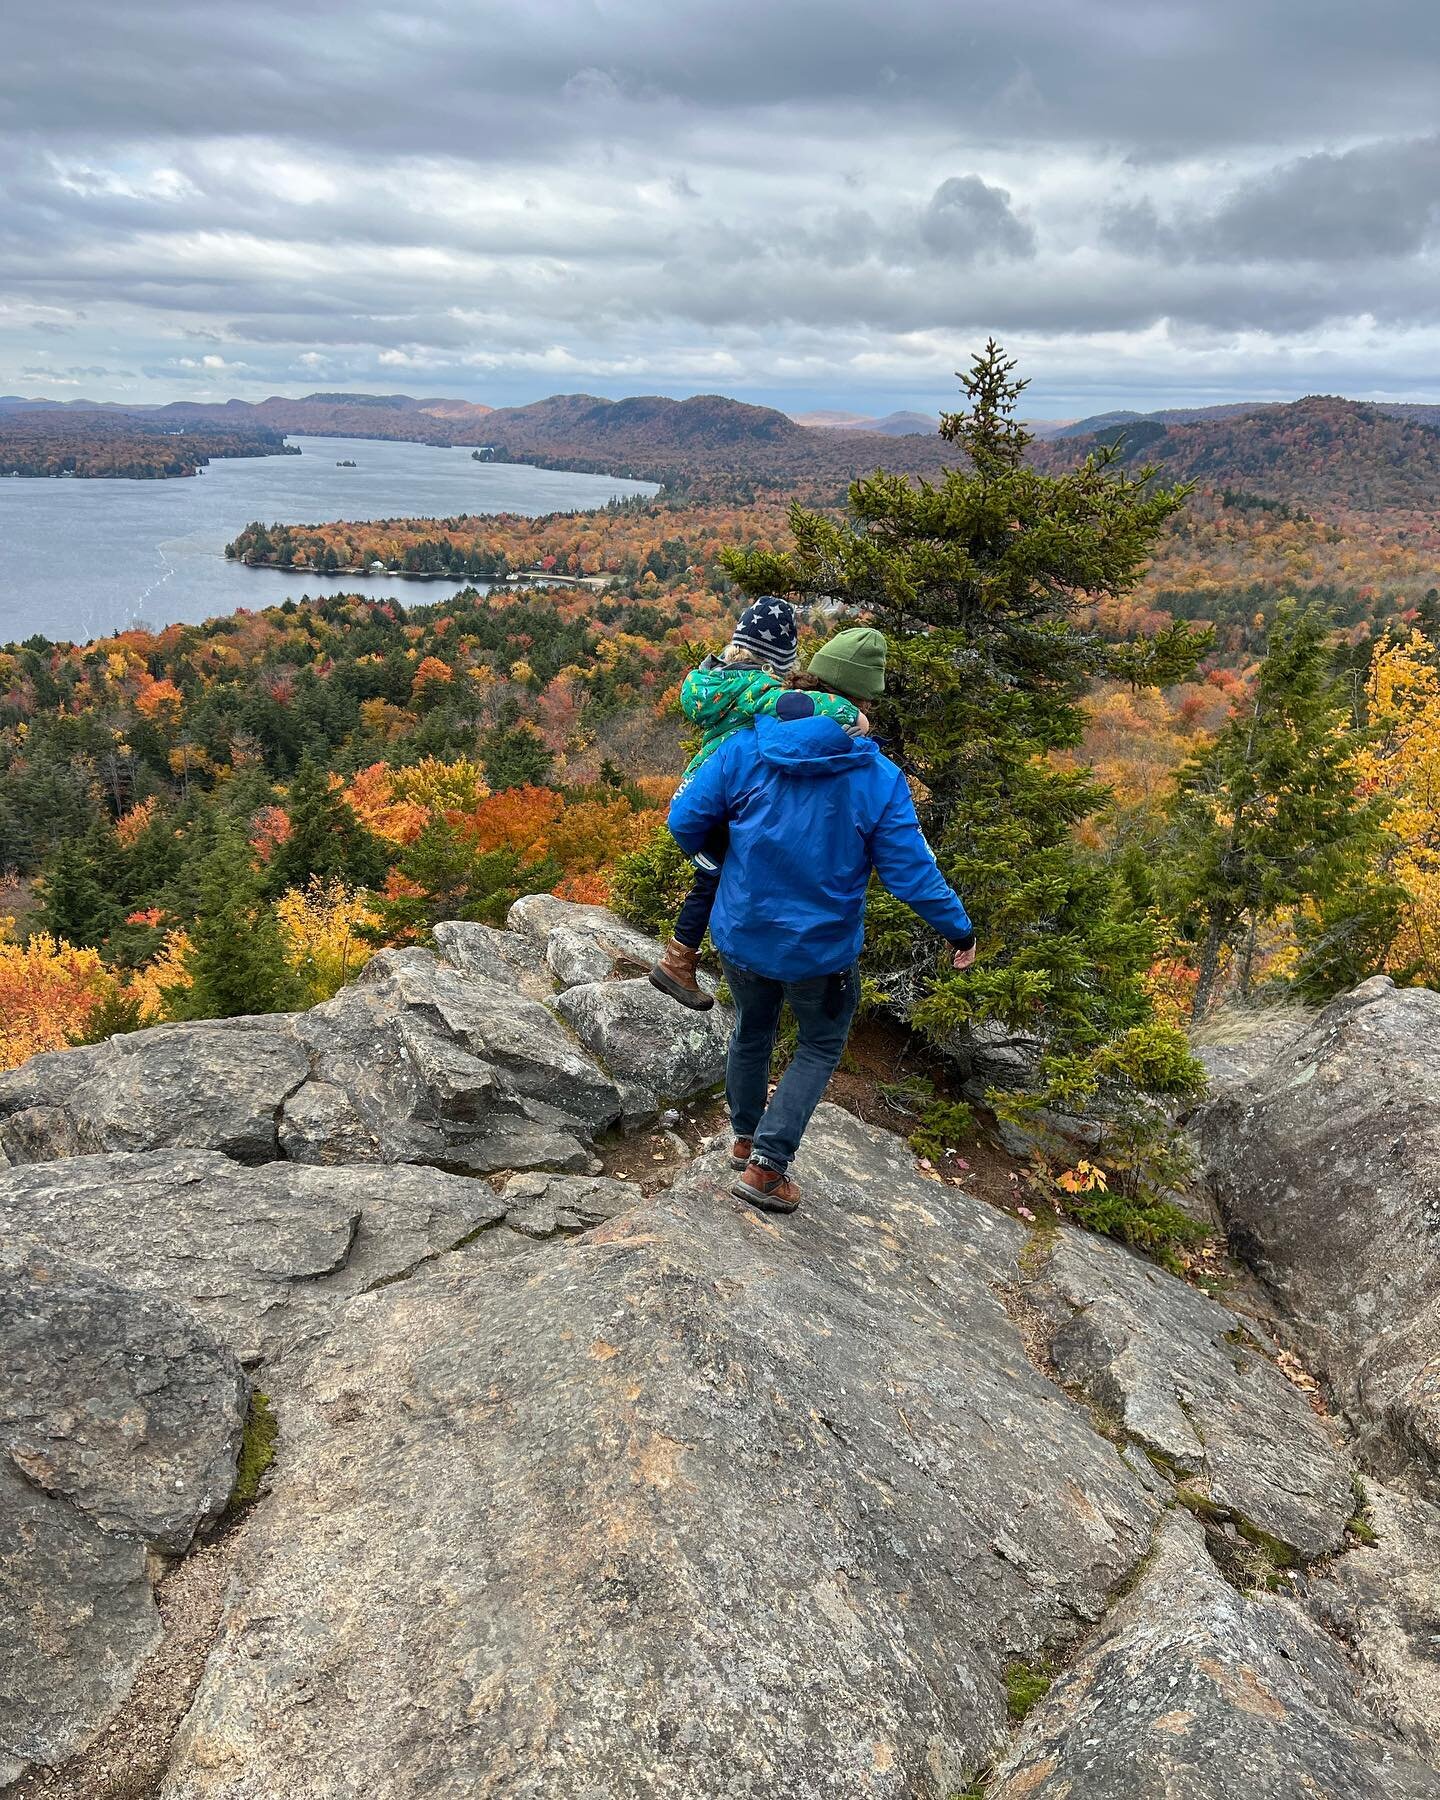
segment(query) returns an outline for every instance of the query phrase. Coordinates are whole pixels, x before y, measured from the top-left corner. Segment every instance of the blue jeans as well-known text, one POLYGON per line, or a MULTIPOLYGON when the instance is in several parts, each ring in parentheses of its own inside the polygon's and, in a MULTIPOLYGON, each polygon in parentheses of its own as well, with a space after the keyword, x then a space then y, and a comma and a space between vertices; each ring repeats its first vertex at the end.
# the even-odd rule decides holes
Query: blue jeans
POLYGON ((704 840, 701 853, 713 866, 707 869, 696 864, 691 888, 680 910, 674 930, 674 936, 679 943, 697 951, 701 946, 714 905, 721 877, 721 866, 729 847, 729 825, 723 823, 712 828, 704 840))
POLYGON ((722 956, 722 968, 737 1009, 737 1019, 727 1052, 726 1096, 735 1137, 751 1137, 754 1160, 783 1173, 795 1156, 804 1133, 845 1048, 859 996, 858 965, 834 975, 795 982, 781 982, 744 969, 722 956), (782 1007, 788 1000, 800 1030, 797 1050, 767 1107, 767 1086, 782 1007))

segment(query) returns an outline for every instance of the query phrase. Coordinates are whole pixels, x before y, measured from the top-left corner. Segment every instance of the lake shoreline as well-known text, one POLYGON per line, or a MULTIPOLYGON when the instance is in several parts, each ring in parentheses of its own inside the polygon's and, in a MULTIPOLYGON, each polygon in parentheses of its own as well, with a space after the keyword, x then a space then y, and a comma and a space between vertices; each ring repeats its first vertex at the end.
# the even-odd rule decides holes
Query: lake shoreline
MULTIPOLYGON (((344 518, 364 522, 466 515, 536 517, 597 511, 613 500, 656 495, 656 484, 507 463, 474 462, 467 447, 441 448, 377 439, 310 438, 296 434, 302 454, 213 459, 204 479, 0 479, 0 531, 6 580, 0 588, 0 642, 93 642, 140 624, 156 630, 283 603, 287 599, 350 591, 378 599, 403 594, 402 582, 449 581, 454 592, 468 585, 495 585, 496 578, 429 570, 369 572, 367 561, 336 571, 244 563, 224 557, 224 548, 250 520, 302 527, 307 521, 344 518), (358 467, 336 466, 351 455, 358 467)), ((505 582, 510 593, 525 585, 505 582)))
POLYGON ((516 571, 503 576, 482 576, 442 571, 387 568, 377 572, 366 566, 355 565, 317 571, 308 564, 257 562, 248 562, 238 558, 227 558, 233 565, 263 572, 275 572, 333 580, 339 578, 349 578, 448 582, 462 587, 482 585, 490 590, 508 585, 523 586, 554 586, 601 591, 615 584, 615 577, 557 575, 540 571, 516 571))

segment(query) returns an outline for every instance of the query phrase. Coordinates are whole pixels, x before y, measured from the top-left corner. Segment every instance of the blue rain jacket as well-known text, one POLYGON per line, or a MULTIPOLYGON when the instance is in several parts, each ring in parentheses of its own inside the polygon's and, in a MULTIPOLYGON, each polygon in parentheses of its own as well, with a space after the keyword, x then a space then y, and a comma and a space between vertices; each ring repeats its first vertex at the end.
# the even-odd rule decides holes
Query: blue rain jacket
POLYGON ((834 720, 819 716, 788 721, 759 716, 752 731, 739 732, 722 744, 675 797, 668 816, 671 832, 687 854, 696 855, 713 826, 729 823, 730 839, 709 931, 720 952, 744 968, 777 980, 798 981, 839 972, 853 965, 862 948, 867 887, 873 870, 893 896, 910 905, 937 933, 961 948, 972 942, 973 930, 961 900, 941 873, 920 828, 902 772, 866 738, 852 739, 834 720))

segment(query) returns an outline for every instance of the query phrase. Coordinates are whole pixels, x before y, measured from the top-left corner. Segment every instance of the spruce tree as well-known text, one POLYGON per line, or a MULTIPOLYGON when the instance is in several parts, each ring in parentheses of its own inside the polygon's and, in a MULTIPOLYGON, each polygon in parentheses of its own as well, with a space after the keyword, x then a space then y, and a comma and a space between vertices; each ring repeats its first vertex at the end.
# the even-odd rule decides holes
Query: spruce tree
POLYGON ((215 845, 201 866, 198 884, 198 911, 190 930, 191 949, 185 963, 191 978, 191 987, 166 990, 166 1002, 173 1017, 195 1019, 281 1012, 300 1003, 299 983, 286 961, 278 923, 264 895, 248 842, 228 821, 218 828, 215 845))
POLYGON ((560 877, 560 867, 550 860, 525 865, 516 850, 503 846, 487 852, 478 851, 443 818, 433 818, 397 860, 398 893, 377 898, 374 904, 382 922, 371 935, 380 943, 398 936, 427 938, 433 925, 446 919, 500 923, 515 900, 524 894, 546 890, 560 877))
POLYGON ((1199 973, 1193 1012, 1201 1017, 1211 1002, 1224 953, 1235 951, 1238 991, 1250 992, 1258 933, 1277 914, 1335 904, 1352 928, 1314 954, 1337 972, 1352 972, 1353 949, 1342 952, 1342 940, 1369 942, 1386 907, 1385 897, 1371 888, 1365 872, 1378 857, 1382 828, 1381 808, 1358 795, 1354 760, 1363 739, 1353 725, 1350 695, 1330 649, 1330 619, 1321 607, 1285 602, 1276 614, 1251 701, 1180 772, 1170 814, 1174 833, 1165 858, 1172 906, 1197 945, 1199 973))
POLYGON ((1054 1052, 1091 1049, 1152 1017, 1142 978, 1153 950, 1147 925, 1120 907, 1113 873, 1077 844, 1074 827, 1105 798, 1089 771, 1058 768, 1051 754, 1078 746, 1084 727, 1083 699, 1099 674, 1158 684, 1189 675, 1208 640, 1180 624, 1156 638, 1112 646, 1081 621, 1084 609, 1133 587, 1159 531, 1183 505, 1187 489, 1158 487, 1149 468, 1127 473, 1106 448, 1059 476, 1042 474, 1025 457, 1031 439, 1014 414, 1024 384, 993 340, 961 379, 969 407, 942 419, 941 432, 961 459, 932 484, 881 471, 852 485, 845 522, 795 506, 789 517, 796 548, 788 553, 727 551, 723 563, 744 590, 843 599, 884 630, 892 647, 885 699, 870 711, 886 747, 920 786, 916 809, 943 871, 961 893, 977 927, 981 952, 971 973, 955 976, 910 911, 878 893, 871 905, 867 968, 874 988, 945 1048, 962 1048, 969 1029, 986 1018, 1034 1030, 1054 1052))
POLYGON ((303 886, 315 876, 327 881, 339 878, 352 887, 376 886, 383 880, 389 861, 384 846, 356 817, 351 807, 330 785, 328 771, 307 755, 298 766, 286 799, 291 833, 276 851, 269 866, 267 886, 272 894, 303 886))
POLYGON ((487 782, 497 792, 511 787, 544 784, 549 778, 553 760, 538 731, 528 723, 502 719, 500 723, 480 735, 478 747, 487 782))
POLYGON ((112 829, 103 826, 90 829, 83 838, 61 845, 44 871, 40 886, 41 901, 35 920, 36 926, 76 946, 99 947, 121 923, 125 914, 119 895, 124 859, 112 829))

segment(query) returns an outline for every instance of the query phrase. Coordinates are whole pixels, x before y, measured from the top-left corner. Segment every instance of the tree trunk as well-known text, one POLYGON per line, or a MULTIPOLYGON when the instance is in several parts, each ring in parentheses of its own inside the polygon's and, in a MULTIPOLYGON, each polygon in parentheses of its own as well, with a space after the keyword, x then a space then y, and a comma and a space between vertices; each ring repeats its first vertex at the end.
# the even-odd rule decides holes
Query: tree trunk
POLYGON ((1252 912, 1239 970, 1239 990, 1242 997, 1248 999, 1251 991, 1252 972, 1258 927, 1258 912, 1252 912))
POLYGON ((1224 934, 1222 924, 1218 918, 1212 916, 1201 957, 1199 973, 1192 1006, 1192 1021, 1199 1021, 1207 1010, 1217 974, 1220 954, 1224 944, 1224 934))

